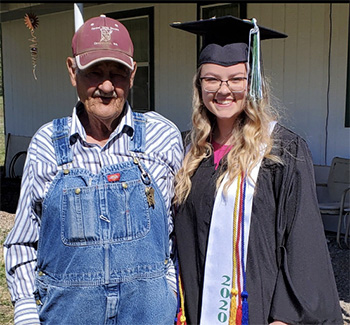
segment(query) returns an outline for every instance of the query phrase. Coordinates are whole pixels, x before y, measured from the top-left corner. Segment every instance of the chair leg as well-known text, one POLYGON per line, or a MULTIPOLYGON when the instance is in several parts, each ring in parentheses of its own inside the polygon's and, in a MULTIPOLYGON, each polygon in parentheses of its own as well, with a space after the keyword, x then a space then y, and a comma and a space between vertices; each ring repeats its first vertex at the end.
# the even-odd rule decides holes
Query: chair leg
POLYGON ((348 212, 347 212, 344 217, 346 221, 346 229, 344 239, 345 243, 349 249, 349 247, 348 239, 350 224, 350 213, 348 212))
MULTIPOLYGON (((339 217, 338 222, 337 237, 337 241, 340 248, 342 248, 340 243, 341 225, 343 212, 345 212, 344 219, 348 213, 348 211, 345 211, 344 207, 345 199, 347 194, 350 190, 350 187, 348 187, 343 193, 341 198, 340 205, 339 217)), ((346 227, 345 236, 344 240, 345 238, 346 245, 347 243, 348 225, 349 221, 348 220, 346 227)))
POLYGON ((336 239, 339 247, 342 248, 340 241, 341 232, 342 216, 343 212, 342 214, 342 209, 340 209, 340 211, 338 221, 337 234, 336 239))

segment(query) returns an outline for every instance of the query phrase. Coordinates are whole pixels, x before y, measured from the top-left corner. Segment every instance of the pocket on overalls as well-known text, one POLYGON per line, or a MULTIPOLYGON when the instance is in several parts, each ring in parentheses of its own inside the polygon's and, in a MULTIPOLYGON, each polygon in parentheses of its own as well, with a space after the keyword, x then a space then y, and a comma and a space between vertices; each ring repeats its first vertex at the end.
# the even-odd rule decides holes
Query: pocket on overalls
POLYGON ((66 245, 73 246, 80 246, 97 244, 102 241, 101 235, 100 222, 98 187, 96 186, 86 187, 80 186, 82 187, 68 188, 64 189, 63 194, 62 210, 61 229, 61 239, 66 245))
POLYGON ((143 237, 150 231, 150 217, 149 208, 145 192, 145 186, 139 178, 135 180, 125 181, 116 183, 106 184, 99 186, 66 188, 63 192, 62 214, 61 225, 61 238, 64 244, 71 246, 83 246, 99 244, 105 241, 114 242, 129 241, 143 237))
POLYGON ((126 241, 137 239, 144 237, 150 231, 150 208, 147 202, 145 191, 145 186, 140 179, 128 181, 106 185, 108 216, 111 232, 110 240, 113 242, 126 241))

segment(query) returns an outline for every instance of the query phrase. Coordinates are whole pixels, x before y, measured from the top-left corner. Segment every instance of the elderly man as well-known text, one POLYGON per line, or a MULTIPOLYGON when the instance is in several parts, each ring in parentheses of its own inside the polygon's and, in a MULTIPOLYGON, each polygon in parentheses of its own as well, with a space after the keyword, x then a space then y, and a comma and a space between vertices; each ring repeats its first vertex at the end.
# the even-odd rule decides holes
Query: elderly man
POLYGON ((133 60, 133 44, 125 27, 118 21, 101 16, 89 20, 77 31, 72 40, 73 57, 66 59, 71 83, 76 88, 80 99, 73 111, 72 117, 57 119, 41 127, 32 140, 28 150, 15 224, 4 244, 8 284, 15 307, 15 324, 24 324, 172 324, 176 313, 175 274, 172 260, 170 256, 171 246, 172 219, 170 207, 173 191, 173 178, 181 163, 183 149, 180 133, 173 124, 155 112, 143 114, 133 113, 127 101, 127 97, 136 73, 136 64, 133 60))

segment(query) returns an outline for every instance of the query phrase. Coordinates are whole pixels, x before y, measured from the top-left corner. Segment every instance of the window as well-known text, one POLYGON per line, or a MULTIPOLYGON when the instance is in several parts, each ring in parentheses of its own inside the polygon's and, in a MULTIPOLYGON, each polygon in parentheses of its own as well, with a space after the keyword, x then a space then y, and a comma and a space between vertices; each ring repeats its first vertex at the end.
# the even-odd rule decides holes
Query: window
POLYGON ((200 5, 200 18, 205 19, 207 19, 215 16, 218 17, 229 15, 231 15, 240 18, 246 18, 246 6, 239 3, 225 3, 219 4, 214 4, 200 5))
POLYGON ((123 23, 129 32, 134 46, 134 59, 137 63, 137 71, 133 87, 130 91, 128 99, 129 102, 134 111, 143 112, 153 110, 154 106, 154 70, 153 65, 154 59, 153 48, 154 50, 153 29, 153 8, 145 8, 141 9, 106 14, 107 16, 118 20, 123 23))

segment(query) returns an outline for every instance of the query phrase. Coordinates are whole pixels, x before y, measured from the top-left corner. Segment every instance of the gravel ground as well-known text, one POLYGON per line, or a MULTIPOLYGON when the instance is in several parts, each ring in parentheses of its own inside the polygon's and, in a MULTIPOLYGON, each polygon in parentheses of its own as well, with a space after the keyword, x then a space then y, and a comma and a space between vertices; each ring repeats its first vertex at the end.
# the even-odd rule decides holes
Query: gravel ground
MULTIPOLYGON (((336 238, 334 233, 328 233, 327 231, 326 235, 334 272, 339 295, 340 303, 342 309, 344 324, 350 324, 350 249, 343 249, 339 248, 336 242, 336 238)), ((19 181, 11 181, 1 179, 1 186, 0 227, 0 241, 2 241, 7 232, 11 229, 14 219, 15 207, 18 200, 18 195, 19 181)), ((9 302, 9 295, 6 288, 0 287, 0 315, 4 312, 8 313, 8 312, 12 313, 12 307, 9 302)), ((0 253, 0 263, 3 264, 3 255, 0 253)))
POLYGON ((332 262, 334 273, 338 291, 341 306, 343 315, 344 324, 350 324, 350 260, 350 249, 340 249, 336 241, 336 233, 326 233, 327 240, 328 242, 328 246, 332 262))

